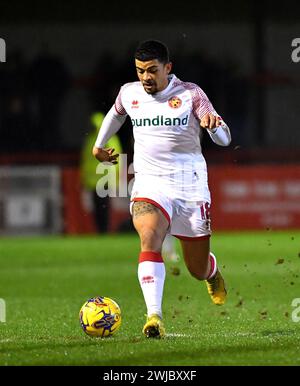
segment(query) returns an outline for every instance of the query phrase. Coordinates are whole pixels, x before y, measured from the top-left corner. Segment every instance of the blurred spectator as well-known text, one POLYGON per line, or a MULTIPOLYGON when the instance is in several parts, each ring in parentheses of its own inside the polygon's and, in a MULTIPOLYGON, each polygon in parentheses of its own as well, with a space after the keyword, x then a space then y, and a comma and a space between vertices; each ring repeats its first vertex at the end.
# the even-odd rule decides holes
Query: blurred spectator
POLYGON ((38 134, 40 149, 55 150, 63 148, 60 135, 61 125, 61 111, 64 98, 71 85, 71 77, 67 68, 61 59, 49 53, 47 47, 43 47, 43 49, 37 57, 32 63, 29 70, 29 78, 32 101, 32 113, 34 117, 34 122, 35 128, 38 134))
POLYGON ((231 129, 233 145, 239 145, 246 146, 246 141, 245 134, 247 119, 249 99, 249 83, 246 77, 239 75, 237 70, 233 69, 233 70, 227 72, 227 81, 225 87, 226 92, 227 90, 225 101, 225 109, 224 114, 226 117, 227 122, 231 129))
MULTIPOLYGON (((106 114, 114 103, 120 88, 120 84, 139 80, 137 78, 134 62, 132 66, 128 66, 127 59, 123 61, 116 61, 112 53, 108 51, 104 51, 99 57, 94 71, 92 75, 93 83, 90 92, 90 98, 92 111, 102 110, 106 114)), ((131 122, 128 117, 121 130, 118 132, 118 136, 121 142, 123 150, 128 156, 128 162, 131 162, 133 155, 133 138, 131 122)), ((131 57, 136 46, 136 41, 134 44, 130 44, 128 50, 128 56, 131 57)))
MULTIPOLYGON (((107 196, 102 198, 97 195, 96 188, 97 183, 102 176, 96 173, 96 169, 99 163, 92 155, 92 149, 94 145, 100 128, 105 115, 101 112, 96 112, 91 115, 90 121, 92 129, 88 134, 84 143, 81 154, 80 171, 81 182, 83 187, 82 194, 83 204, 86 211, 92 213, 95 221, 96 228, 99 233, 104 233, 108 231, 109 225, 109 217, 110 207, 109 202, 110 198, 107 196)), ((121 154, 122 150, 121 143, 116 133, 107 143, 106 147, 114 148, 116 153, 121 154)), ((116 169, 116 174, 117 180, 112 182, 118 185, 119 177, 119 164, 114 166, 116 169)))
POLYGON ((34 141, 30 119, 28 104, 28 97, 26 85, 26 67, 21 52, 16 51, 9 55, 5 66, 1 66, 0 77, 0 124, 1 136, 0 147, 2 152, 20 151, 25 152, 25 151, 34 147, 34 141))
POLYGON ((100 110, 106 114, 114 101, 114 88, 116 73, 116 68, 113 55, 109 51, 105 51, 99 58, 94 71, 92 75, 93 80, 93 84, 90 91, 90 97, 93 111, 100 110))

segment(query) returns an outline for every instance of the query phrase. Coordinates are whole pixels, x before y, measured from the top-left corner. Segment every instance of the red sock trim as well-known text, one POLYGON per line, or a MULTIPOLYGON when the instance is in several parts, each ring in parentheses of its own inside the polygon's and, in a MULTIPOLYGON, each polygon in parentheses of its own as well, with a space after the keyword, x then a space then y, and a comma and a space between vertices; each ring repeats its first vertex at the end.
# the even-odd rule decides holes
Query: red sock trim
POLYGON ((163 259, 160 253, 156 252, 148 251, 144 251, 146 252, 141 252, 139 256, 139 263, 146 261, 150 261, 159 263, 163 263, 163 259))

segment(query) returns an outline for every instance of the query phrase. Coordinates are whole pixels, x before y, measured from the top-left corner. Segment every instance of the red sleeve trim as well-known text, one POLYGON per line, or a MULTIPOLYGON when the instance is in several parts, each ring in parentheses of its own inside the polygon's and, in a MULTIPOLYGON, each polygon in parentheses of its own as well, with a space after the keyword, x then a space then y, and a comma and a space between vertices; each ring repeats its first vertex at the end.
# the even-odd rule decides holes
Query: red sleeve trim
POLYGON ((126 115, 127 113, 122 103, 121 96, 121 90, 123 89, 120 90, 115 102, 115 108, 116 112, 120 115, 126 115))
POLYGON ((118 111, 116 104, 114 104, 115 109, 118 114, 121 115, 126 115, 127 114, 124 108, 123 108, 122 112, 118 111))

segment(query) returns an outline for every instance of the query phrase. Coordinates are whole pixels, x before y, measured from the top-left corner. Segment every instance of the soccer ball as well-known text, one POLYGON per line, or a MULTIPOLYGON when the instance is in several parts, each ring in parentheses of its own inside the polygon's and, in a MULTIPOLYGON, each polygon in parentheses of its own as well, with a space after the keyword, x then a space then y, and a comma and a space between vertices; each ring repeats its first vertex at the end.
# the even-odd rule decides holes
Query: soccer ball
POLYGON ((113 300, 107 297, 97 296, 86 301, 83 305, 80 310, 79 317, 81 326, 83 330, 87 335, 97 337, 107 337, 112 335, 120 328, 121 322, 121 311, 119 305, 113 300))

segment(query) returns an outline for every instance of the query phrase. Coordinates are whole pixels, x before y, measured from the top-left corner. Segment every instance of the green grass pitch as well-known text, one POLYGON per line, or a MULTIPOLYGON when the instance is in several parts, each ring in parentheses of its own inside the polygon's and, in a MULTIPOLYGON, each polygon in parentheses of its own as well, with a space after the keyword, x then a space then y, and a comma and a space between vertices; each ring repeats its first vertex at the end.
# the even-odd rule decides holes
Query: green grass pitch
POLYGON ((167 336, 164 340, 150 340, 143 337, 141 331, 145 318, 145 306, 137 278, 137 258, 139 251, 139 242, 136 234, 82 237, 0 238, 0 297, 6 301, 6 323, 0 322, 0 365, 98 365, 102 366, 135 365, 300 365, 300 322, 293 321, 293 315, 300 316, 300 311, 292 307, 292 300, 300 297, 300 231, 282 232, 269 231, 257 232, 214 233, 212 240, 212 250, 218 258, 220 268, 226 280, 228 291, 228 302, 222 307, 213 305, 207 293, 205 283, 197 281, 189 275, 182 259, 178 263, 166 262, 167 277, 165 284, 163 309, 167 336), (97 295, 107 296, 116 300, 121 307, 123 320, 121 328, 115 336, 103 339, 87 337, 80 328, 78 317, 79 309, 87 299, 97 295))

